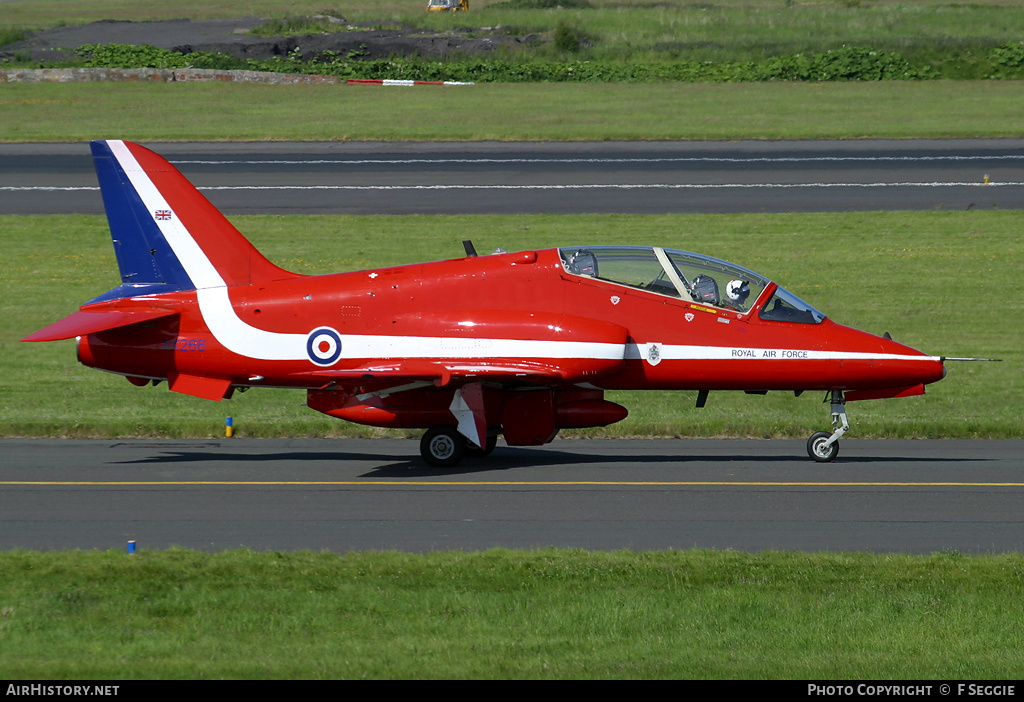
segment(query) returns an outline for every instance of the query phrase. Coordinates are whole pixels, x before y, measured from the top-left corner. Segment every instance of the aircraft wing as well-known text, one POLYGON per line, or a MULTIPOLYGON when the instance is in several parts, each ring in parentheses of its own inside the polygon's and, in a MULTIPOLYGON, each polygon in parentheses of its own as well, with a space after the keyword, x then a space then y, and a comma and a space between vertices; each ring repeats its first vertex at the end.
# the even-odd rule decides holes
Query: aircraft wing
MULTIPOLYGON (((319 390, 308 393, 306 406, 333 416, 366 421, 368 417, 388 418, 382 421, 394 421, 398 416, 390 396, 402 393, 417 394, 432 387, 454 386, 454 394, 434 394, 417 399, 402 394, 403 413, 412 416, 425 410, 442 411, 435 398, 444 398, 443 405, 457 421, 457 432, 482 449, 488 442, 488 416, 484 400, 484 386, 488 383, 512 383, 556 388, 577 380, 578 368, 562 367, 557 358, 549 362, 530 360, 504 359, 499 360, 463 359, 428 360, 420 359, 397 359, 393 361, 375 361, 353 369, 316 371, 312 374, 328 381, 319 390)), ((561 408, 568 423, 574 411, 587 413, 592 418, 596 403, 570 403, 561 408)), ((527 413, 510 401, 508 416, 522 424, 527 413)), ((607 413, 610 405, 624 413, 624 408, 601 401, 599 411, 607 413)), ((608 423, 623 418, 616 412, 608 423)), ((555 429, 543 425, 544 435, 555 429)), ((536 427, 531 424, 527 433, 535 432, 536 427)), ((514 396, 535 394, 510 392, 514 396)), ((541 394, 551 398, 551 392, 541 394)))
POLYGON ((350 385, 356 382, 404 382, 429 381, 439 387, 445 386, 452 382, 517 382, 546 385, 560 384, 568 379, 569 375, 566 371, 554 365, 527 361, 477 362, 468 363, 456 360, 446 361, 432 361, 412 359, 397 359, 393 361, 379 361, 351 369, 314 371, 312 375, 323 378, 327 384, 350 385))

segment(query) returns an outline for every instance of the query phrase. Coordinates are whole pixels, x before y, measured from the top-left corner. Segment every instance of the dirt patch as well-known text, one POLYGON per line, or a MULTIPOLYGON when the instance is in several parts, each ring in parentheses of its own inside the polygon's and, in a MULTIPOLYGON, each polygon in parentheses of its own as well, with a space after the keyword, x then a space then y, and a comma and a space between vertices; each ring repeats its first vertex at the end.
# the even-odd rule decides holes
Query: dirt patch
POLYGON ((70 60, 76 57, 72 49, 88 44, 108 44, 112 43, 146 45, 183 52, 200 51, 217 52, 244 59, 263 59, 287 55, 300 55, 305 60, 315 59, 327 52, 335 52, 343 56, 353 55, 365 59, 385 58, 396 55, 429 57, 460 53, 470 54, 491 53, 503 45, 537 41, 537 36, 512 36, 501 28, 467 28, 440 32, 426 32, 388 22, 387 29, 374 29, 383 23, 374 22, 349 24, 338 18, 332 18, 343 31, 296 36, 262 37, 248 35, 248 31, 263 23, 263 19, 253 17, 232 20, 193 21, 188 19, 145 22, 104 20, 77 27, 64 27, 40 32, 21 42, 4 46, 0 51, 0 58, 28 58, 34 62, 70 60))

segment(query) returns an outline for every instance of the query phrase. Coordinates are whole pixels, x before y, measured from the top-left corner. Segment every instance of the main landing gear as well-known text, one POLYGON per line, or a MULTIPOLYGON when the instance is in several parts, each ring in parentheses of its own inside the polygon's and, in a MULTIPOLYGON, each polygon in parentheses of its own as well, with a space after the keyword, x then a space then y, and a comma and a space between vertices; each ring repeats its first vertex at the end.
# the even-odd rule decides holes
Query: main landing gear
POLYGON ((479 447, 469 441, 459 433, 455 427, 446 425, 438 425, 429 429, 422 438, 420 444, 421 456, 428 465, 435 467, 452 467, 459 463, 464 456, 486 456, 496 447, 497 435, 487 436, 483 447, 479 447))
POLYGON ((807 454, 817 462, 830 462, 835 459, 839 451, 838 440, 849 428, 845 407, 846 401, 841 390, 832 390, 831 395, 831 412, 833 428, 833 432, 817 432, 810 437, 807 443, 807 454))

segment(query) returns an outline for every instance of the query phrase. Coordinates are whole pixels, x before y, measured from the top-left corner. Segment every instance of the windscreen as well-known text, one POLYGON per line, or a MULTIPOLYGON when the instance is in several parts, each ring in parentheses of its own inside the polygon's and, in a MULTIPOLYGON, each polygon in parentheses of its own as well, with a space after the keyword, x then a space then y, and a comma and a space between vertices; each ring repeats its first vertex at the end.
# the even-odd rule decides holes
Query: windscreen
POLYGON ((765 304, 759 315, 761 319, 772 321, 781 321, 808 324, 820 324, 826 317, 823 313, 783 288, 777 287, 772 296, 765 304))

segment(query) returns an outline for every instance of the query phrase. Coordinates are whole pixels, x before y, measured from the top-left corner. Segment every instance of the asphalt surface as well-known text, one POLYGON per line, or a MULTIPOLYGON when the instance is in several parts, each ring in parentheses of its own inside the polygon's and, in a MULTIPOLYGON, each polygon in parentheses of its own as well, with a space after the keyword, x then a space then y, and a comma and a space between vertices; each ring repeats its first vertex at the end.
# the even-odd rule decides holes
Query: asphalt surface
MULTIPOLYGON (((888 210, 1024 209, 1024 139, 1007 140, 800 142, 490 143, 341 143, 147 144, 178 167, 225 214, 600 213, 829 212, 888 210)), ((0 212, 22 214, 104 212, 87 144, 4 144, 0 146, 0 212)))
POLYGON ((492 455, 444 472, 426 468, 418 459, 417 442, 405 440, 226 440, 212 441, 0 441, 0 549, 121 549, 132 539, 141 548, 187 547, 212 551, 234 548, 333 550, 397 549, 414 552, 557 546, 596 549, 658 550, 699 548, 761 550, 996 553, 1020 551, 1024 538, 1024 441, 843 441, 841 457, 826 466, 808 460, 802 441, 726 440, 672 440, 650 441, 564 440, 539 448, 497 448, 492 455))

